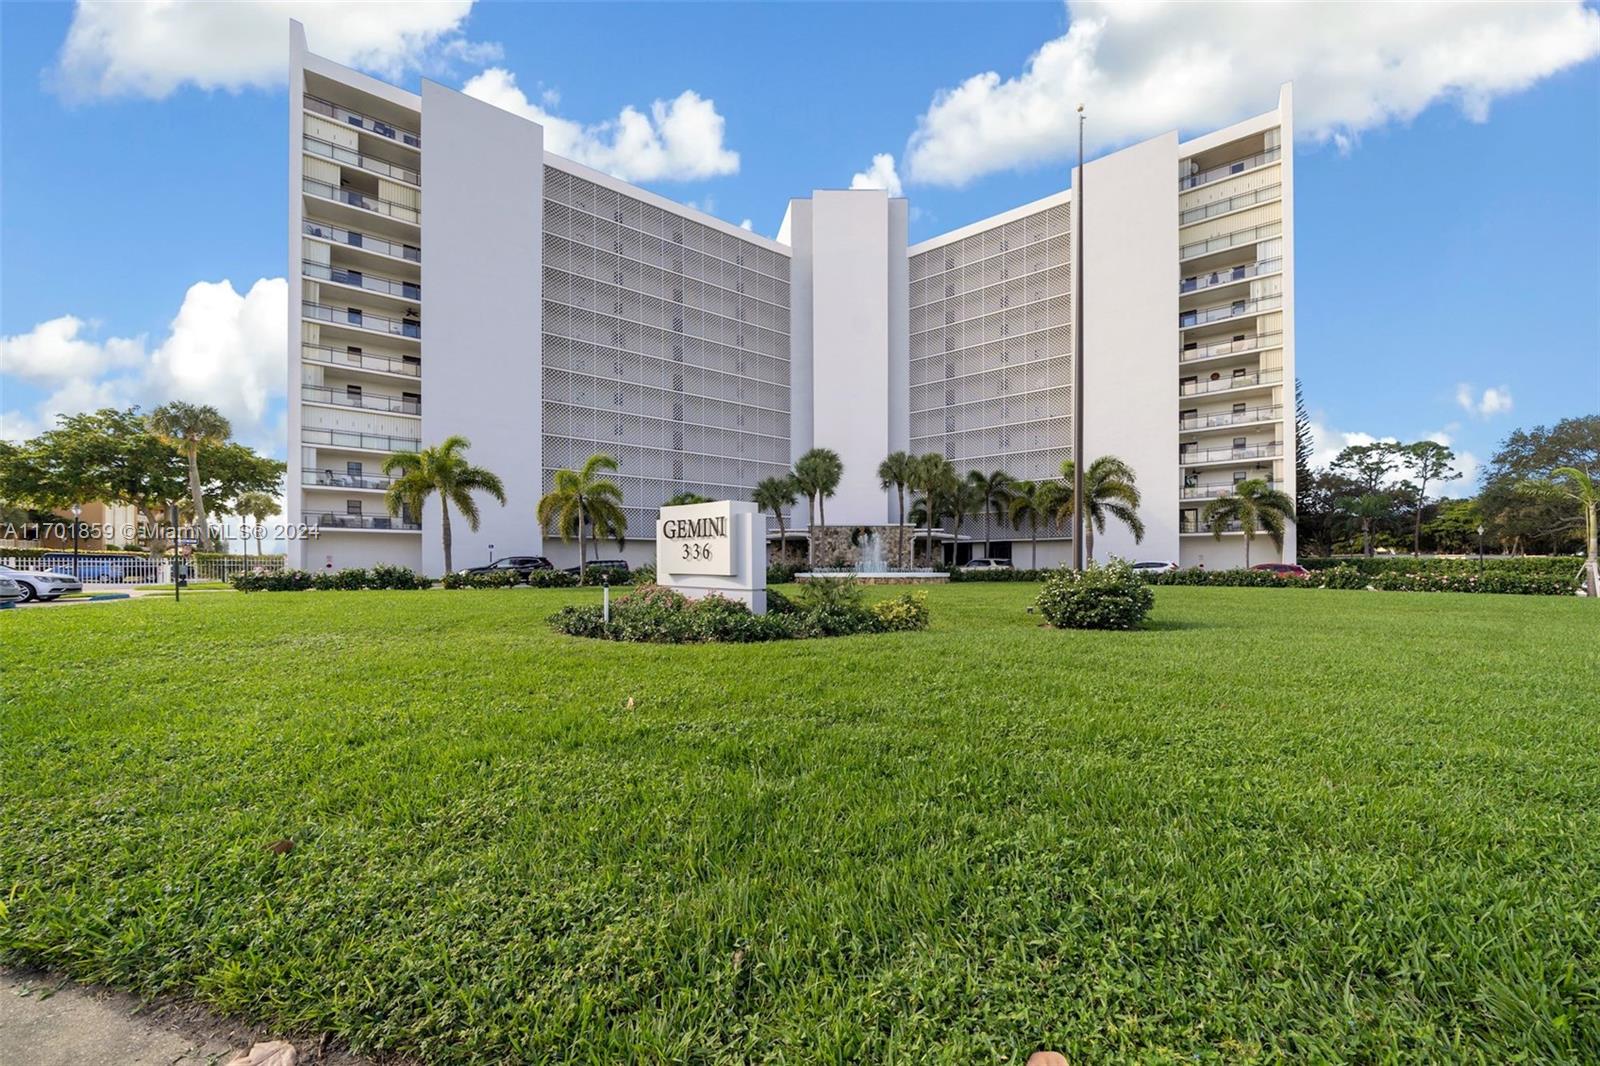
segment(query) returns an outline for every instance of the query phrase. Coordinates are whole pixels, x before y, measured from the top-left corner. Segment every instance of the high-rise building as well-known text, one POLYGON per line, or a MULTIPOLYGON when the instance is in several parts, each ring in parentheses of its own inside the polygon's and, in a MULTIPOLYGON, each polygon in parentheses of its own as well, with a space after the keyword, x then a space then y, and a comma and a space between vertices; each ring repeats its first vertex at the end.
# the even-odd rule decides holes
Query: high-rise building
MULTIPOLYGON (((1058 477, 1073 448, 1074 264, 1083 238, 1084 454, 1120 456, 1137 471, 1146 536, 1140 544, 1116 521, 1095 537, 1095 553, 1222 567, 1243 561, 1242 535, 1203 526, 1203 505, 1247 478, 1293 493, 1292 112, 1287 85, 1274 111, 1186 142, 1169 132, 1092 161, 1066 191, 911 246, 907 201, 876 190, 821 190, 793 201, 774 241, 545 151, 541 126, 429 81, 414 95, 309 53, 298 23, 291 28, 289 520, 317 534, 290 544, 290 565, 342 568, 391 561, 439 574, 444 564, 438 499, 388 512, 385 459, 459 434, 471 440, 469 458, 505 481, 506 507, 480 496, 480 528, 452 522, 454 566, 522 553, 575 563, 577 547, 538 525, 534 509, 558 472, 601 452, 616 458, 630 536, 606 553, 649 560, 655 509, 678 493, 740 499, 814 445, 839 452, 846 472, 826 507, 829 526, 896 523, 897 495, 878 484, 877 465, 890 451, 942 452, 960 472, 1000 470, 1034 482, 1058 477)), ((1068 558, 1066 531, 1051 521, 1039 529, 1041 566, 1068 558)), ((983 547, 971 521, 944 549, 960 560, 983 547)), ((991 529, 994 555, 1009 555, 1028 535, 991 529)), ((1281 557, 1258 540, 1253 560, 1281 557)), ((805 531, 804 501, 787 524, 805 531)), ((1293 529, 1280 556, 1294 559, 1293 529)))

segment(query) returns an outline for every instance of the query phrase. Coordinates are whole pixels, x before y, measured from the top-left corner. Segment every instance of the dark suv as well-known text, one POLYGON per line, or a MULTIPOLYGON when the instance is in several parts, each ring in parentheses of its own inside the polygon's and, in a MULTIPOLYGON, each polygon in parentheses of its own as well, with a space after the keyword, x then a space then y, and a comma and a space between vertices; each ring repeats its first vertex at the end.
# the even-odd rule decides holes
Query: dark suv
POLYGON ((524 579, 531 571, 552 569, 552 565, 548 559, 542 556, 513 556, 495 560, 488 565, 461 569, 459 573, 466 575, 489 573, 511 570, 517 571, 524 579))

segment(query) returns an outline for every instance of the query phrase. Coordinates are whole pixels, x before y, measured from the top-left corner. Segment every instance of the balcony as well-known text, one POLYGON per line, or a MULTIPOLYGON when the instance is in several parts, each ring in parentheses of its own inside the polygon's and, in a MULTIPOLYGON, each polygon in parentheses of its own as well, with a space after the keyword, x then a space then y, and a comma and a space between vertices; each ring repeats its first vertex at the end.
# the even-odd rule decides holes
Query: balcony
MULTIPOLYGON (((1180 500, 1208 500, 1220 498, 1232 494, 1233 484, 1219 484, 1203 486, 1187 486, 1180 488, 1180 500)), ((1282 490, 1282 484, 1267 479, 1267 485, 1269 489, 1282 490)))
POLYGON ((416 208, 390 201, 352 189, 341 188, 306 176, 303 180, 303 191, 308 194, 350 206, 411 225, 420 225, 420 212, 416 208))
POLYGON ((420 262, 420 249, 414 246, 387 240, 383 238, 310 220, 303 220, 303 232, 307 235, 328 241, 332 243, 414 262, 420 262))
POLYGON ((1180 246, 1180 260, 1185 260, 1282 236, 1282 221, 1267 223, 1235 231, 1202 241, 1180 246))
POLYGON ((1208 308, 1179 312, 1179 328, 1188 328, 1258 314, 1282 307, 1282 294, 1276 294, 1255 299, 1236 300, 1231 303, 1208 308))
POLYGON ((302 519, 307 524, 319 529, 379 530, 399 531, 420 531, 420 523, 403 517, 396 517, 328 512, 303 514, 302 519))
POLYGON ((302 357, 307 360, 345 368, 420 378, 420 363, 406 360, 401 357, 375 353, 355 352, 320 345, 302 344, 302 357))
POLYGON ((404 399, 400 397, 369 393, 359 390, 352 392, 346 389, 309 385, 302 385, 302 399, 311 402, 407 415, 420 415, 420 401, 404 399))
POLYGON ((1261 203, 1270 202, 1281 198, 1281 184, 1275 184, 1264 188, 1237 195, 1205 205, 1180 212, 1180 226, 1190 225, 1261 203))
POLYGON ((421 149, 420 135, 307 94, 303 99, 303 105, 306 110, 359 128, 415 149, 421 149))
MULTIPOLYGON (((1179 533, 1185 535, 1212 535, 1212 528, 1208 525, 1204 525, 1196 521, 1191 521, 1180 519, 1179 533)), ((1235 519, 1222 524, 1223 533, 1238 533, 1242 531, 1241 523, 1235 519)))
POLYGON ((302 312, 304 318, 420 340, 420 321, 413 319, 399 319, 359 309, 339 308, 303 301, 302 312))
POLYGON ((302 482, 303 486, 356 490, 386 491, 395 479, 387 476, 366 474, 342 473, 333 468, 326 468, 319 470, 311 468, 302 468, 302 482))
POLYGON ((1241 340, 1221 341, 1181 350, 1178 357, 1180 363, 1197 361, 1282 347, 1282 332, 1274 332, 1247 337, 1241 340))
POLYGON ((315 446, 391 453, 398 452, 419 452, 421 439, 310 427, 302 427, 302 443, 315 446))
POLYGON ((1179 288, 1180 295, 1204 290, 1252 278, 1279 272, 1282 268, 1282 258, 1275 258, 1208 272, 1182 279, 1179 288))
POLYGON ((357 271, 323 265, 310 260, 302 260, 302 272, 304 276, 319 280, 353 287, 399 299, 420 302, 420 284, 392 279, 357 271))
POLYGON ((303 146, 306 152, 392 180, 403 182, 415 186, 420 186, 420 173, 415 170, 375 157, 324 141, 306 134, 303 138, 303 146))
POLYGON ((1256 422, 1281 420, 1282 408, 1279 404, 1245 409, 1240 411, 1226 412, 1180 417, 1178 425, 1179 431, 1190 431, 1241 425, 1256 422))
POLYGON ((1237 175, 1277 161, 1281 154, 1281 148, 1274 147, 1260 153, 1214 167, 1180 179, 1180 191, 1195 188, 1208 183, 1237 175))
POLYGON ((1199 381, 1181 384, 1179 388, 1180 396, 1204 395, 1254 387, 1280 384, 1282 380, 1282 371, 1275 369, 1243 374, 1237 374, 1214 381, 1199 381))
POLYGON ((1213 463, 1233 463, 1263 459, 1281 457, 1283 450, 1282 441, 1234 448, 1201 449, 1179 450, 1179 464, 1184 467, 1198 466, 1213 463))

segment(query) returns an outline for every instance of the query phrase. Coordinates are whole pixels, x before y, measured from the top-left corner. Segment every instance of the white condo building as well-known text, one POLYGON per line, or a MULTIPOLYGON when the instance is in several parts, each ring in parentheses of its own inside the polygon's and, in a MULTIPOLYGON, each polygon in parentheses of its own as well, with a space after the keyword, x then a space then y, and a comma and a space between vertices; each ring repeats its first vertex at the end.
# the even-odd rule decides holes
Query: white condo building
MULTIPOLYGON (((911 246, 907 201, 876 190, 823 190, 791 202, 778 240, 768 239, 545 151, 541 126, 430 81, 418 96, 309 53, 299 23, 291 26, 289 196, 289 521, 319 530, 315 539, 290 541, 288 565, 317 569, 394 562, 436 575, 444 569, 437 502, 391 517, 384 506, 384 459, 461 433, 472 441, 469 459, 503 478, 508 505, 482 500, 480 529, 452 524, 456 567, 514 554, 545 554, 560 566, 577 562, 577 547, 538 527, 534 508, 558 471, 601 451, 618 458, 630 533, 625 558, 652 561, 655 509, 681 491, 738 500, 814 445, 840 453, 845 477, 826 507, 830 527, 893 524, 898 501, 875 473, 889 451, 942 452, 958 468, 1048 480, 1072 454, 1074 313, 1083 315, 1085 455, 1117 454, 1136 469, 1147 536, 1139 546, 1117 522, 1095 537, 1095 557, 1163 558, 1214 569, 1243 562, 1241 534, 1215 536, 1198 521, 1203 505, 1245 478, 1262 478, 1294 496, 1293 166, 1290 87, 1272 111, 1187 142, 1170 132, 1093 161, 1073 181, 1087 205, 1081 228, 1072 189, 911 246), (1073 267, 1082 228, 1085 312, 1075 308, 1073 267)), ((1040 530, 1040 566, 1068 559, 1071 545, 1054 526, 1040 530)), ((1028 563, 1028 536, 997 529, 994 552, 1028 563)), ((967 556, 973 522, 945 550, 967 556)), ((805 531, 804 499, 788 525, 805 531)), ((1263 537, 1251 559, 1276 558, 1263 537)), ((1281 557, 1295 559, 1292 527, 1281 557)))

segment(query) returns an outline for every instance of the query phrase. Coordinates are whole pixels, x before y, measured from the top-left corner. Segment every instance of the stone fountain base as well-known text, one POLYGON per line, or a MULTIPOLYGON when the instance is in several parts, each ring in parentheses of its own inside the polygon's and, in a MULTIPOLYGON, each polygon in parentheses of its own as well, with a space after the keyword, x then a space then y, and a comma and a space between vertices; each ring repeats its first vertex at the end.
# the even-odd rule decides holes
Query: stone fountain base
POLYGON ((850 578, 861 584, 881 585, 896 584, 941 584, 949 581, 949 575, 943 572, 929 571, 885 572, 862 573, 844 570, 831 572, 821 571, 815 573, 807 572, 795 574, 795 581, 803 583, 810 579, 827 579, 850 578))

